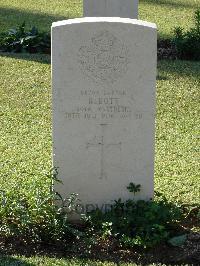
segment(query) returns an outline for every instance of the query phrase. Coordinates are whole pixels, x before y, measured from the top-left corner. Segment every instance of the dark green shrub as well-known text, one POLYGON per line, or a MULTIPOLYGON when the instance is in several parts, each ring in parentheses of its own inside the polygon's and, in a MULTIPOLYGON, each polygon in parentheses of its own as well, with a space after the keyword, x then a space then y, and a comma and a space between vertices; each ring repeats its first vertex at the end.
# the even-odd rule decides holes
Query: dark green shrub
POLYGON ((200 60, 200 9, 195 12, 195 26, 189 30, 185 32, 184 31, 181 27, 175 27, 174 32, 175 36, 173 41, 177 51, 177 55, 179 59, 194 60, 200 60))
MULTIPOLYGON (((151 247, 174 236, 174 229, 181 218, 181 209, 163 199, 158 201, 147 201, 130 199, 124 202, 120 199, 115 201, 110 210, 104 213, 99 208, 85 216, 87 222, 81 228, 77 225, 70 223, 68 213, 76 211, 77 204, 77 195, 73 194, 67 199, 63 199, 53 190, 47 191, 43 191, 39 184, 32 182, 26 187, 22 184, 13 185, 8 191, 0 191, 0 232, 1 236, 10 237, 15 237, 33 242, 54 244, 58 242, 64 244, 70 243, 78 237, 90 242, 94 239, 99 239, 99 235, 104 239, 112 237, 119 241, 125 247, 139 246, 144 247, 151 247), (58 200, 61 204, 56 206, 55 200, 58 200)), ((133 183, 129 183, 128 190, 134 194, 140 191, 140 186, 133 183)), ((58 181, 56 178, 56 172, 47 176, 47 182, 51 185, 52 181, 58 181)))
POLYGON ((177 207, 170 203, 165 199, 158 201, 148 201, 138 200, 140 201, 129 200, 122 202, 120 198, 111 208, 112 209, 104 213, 98 209, 90 213, 88 220, 90 224, 103 238, 111 236, 116 237, 120 241, 123 246, 128 247, 136 246, 147 247, 151 247, 157 244, 170 238, 172 231, 173 226, 176 225, 177 221, 181 219, 181 210, 177 207))
POLYGON ((12 29, 0 35, 0 49, 4 51, 5 52, 14 52, 21 53, 19 52, 39 53, 50 53, 51 40, 50 39, 50 34, 44 33, 39 33, 38 29, 36 27, 32 27, 31 31, 26 31, 25 28, 25 23, 16 28, 12 29))

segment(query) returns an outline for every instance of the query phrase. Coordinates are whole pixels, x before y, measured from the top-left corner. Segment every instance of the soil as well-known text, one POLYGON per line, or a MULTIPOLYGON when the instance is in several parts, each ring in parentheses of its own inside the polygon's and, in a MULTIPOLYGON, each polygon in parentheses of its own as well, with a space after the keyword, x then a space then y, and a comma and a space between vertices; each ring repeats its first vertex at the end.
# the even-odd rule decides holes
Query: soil
POLYGON ((50 257, 67 258, 81 258, 93 260, 108 261, 118 264, 120 262, 133 262, 142 265, 147 265, 153 263, 162 263, 168 265, 183 265, 183 264, 199 266, 200 264, 200 233, 196 232, 188 232, 186 241, 181 247, 174 247, 166 243, 163 243, 151 249, 142 249, 138 248, 126 249, 121 248, 118 242, 112 239, 104 241, 102 239, 90 247, 81 241, 77 241, 73 244, 63 246, 61 243, 53 245, 31 243, 21 239, 13 238, 6 238, 0 237, 0 256, 7 256, 15 254, 27 256, 27 257, 35 255, 45 255, 50 257))
MULTIPOLYGON (((192 209, 176 228, 176 235, 187 235, 186 241, 184 242, 182 246, 173 246, 168 243, 161 243, 153 248, 149 249, 144 249, 135 247, 130 249, 121 247, 118 240, 111 238, 106 240, 98 239, 96 235, 94 236, 95 241, 91 241, 91 236, 88 241, 79 239, 80 240, 69 240, 65 245, 61 242, 48 244, 47 241, 43 243, 33 243, 31 239, 24 239, 17 237, 4 237, 0 235, 0 256, 21 255, 28 257, 38 255, 52 257, 74 259, 74 258, 87 259, 97 261, 108 261, 113 262, 119 265, 119 262, 130 262, 146 266, 153 263, 169 265, 183 265, 200 266, 200 221, 198 217, 199 207, 192 209)), ((86 227, 82 224, 76 224, 77 229, 81 231, 86 227)))

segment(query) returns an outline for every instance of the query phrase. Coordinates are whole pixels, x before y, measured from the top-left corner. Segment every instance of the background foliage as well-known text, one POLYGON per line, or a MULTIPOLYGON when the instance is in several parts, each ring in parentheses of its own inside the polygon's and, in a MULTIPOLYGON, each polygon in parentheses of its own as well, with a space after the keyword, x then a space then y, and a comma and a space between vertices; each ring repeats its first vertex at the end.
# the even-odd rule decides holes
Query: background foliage
POLYGON ((192 27, 186 31, 182 28, 180 27, 176 27, 174 31, 175 35, 173 42, 174 42, 177 52, 177 54, 178 58, 183 59, 187 59, 200 60, 200 8, 195 12, 194 19, 195 19, 193 27, 192 27))

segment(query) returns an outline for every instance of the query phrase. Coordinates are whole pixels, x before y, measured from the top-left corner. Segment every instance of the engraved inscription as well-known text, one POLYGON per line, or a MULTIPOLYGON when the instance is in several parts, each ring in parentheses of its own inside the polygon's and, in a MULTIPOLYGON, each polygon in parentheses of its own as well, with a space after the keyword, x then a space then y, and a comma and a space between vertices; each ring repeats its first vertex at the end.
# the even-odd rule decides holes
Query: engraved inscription
POLYGON ((105 30, 106 31, 102 31, 91 38, 91 43, 85 46, 81 46, 78 53, 78 60, 81 69, 83 73, 91 78, 96 82, 113 83, 121 77, 126 73, 128 69, 129 59, 129 51, 125 44, 111 33, 105 30))
MULTIPOLYGON (((133 103, 131 98, 125 90, 116 90, 114 89, 110 90, 98 89, 100 90, 85 89, 77 92, 77 98, 81 99, 80 104, 77 103, 74 108, 65 112, 65 117, 69 120, 91 120, 114 119, 130 119, 133 115, 132 111, 132 107, 133 103)), ((134 113, 135 119, 139 119, 142 117, 136 117, 134 113)))
POLYGON ((100 147, 100 174, 99 178, 102 179, 107 179, 106 164, 105 165, 106 159, 106 151, 105 153, 106 148, 111 147, 109 146, 114 146, 119 147, 121 153, 121 142, 117 143, 106 143, 105 138, 105 132, 107 124, 100 124, 101 128, 101 137, 96 140, 97 141, 92 142, 88 142, 86 146, 87 149, 94 146, 99 147, 100 147))

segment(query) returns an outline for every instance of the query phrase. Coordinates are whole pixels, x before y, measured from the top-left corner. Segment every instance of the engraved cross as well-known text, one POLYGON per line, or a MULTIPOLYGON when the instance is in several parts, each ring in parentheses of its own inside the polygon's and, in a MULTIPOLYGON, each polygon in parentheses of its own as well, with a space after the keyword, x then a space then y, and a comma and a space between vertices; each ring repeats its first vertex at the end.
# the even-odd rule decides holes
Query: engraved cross
POLYGON ((116 146, 120 148, 120 152, 121 150, 121 142, 117 143, 106 143, 105 138, 105 132, 107 124, 100 124, 101 128, 101 134, 102 132, 100 139, 99 137, 99 141, 93 143, 89 142, 88 142, 86 147, 87 149, 93 146, 101 147, 100 148, 100 179, 107 179, 106 166, 106 152, 105 152, 108 147, 112 146, 116 146))

